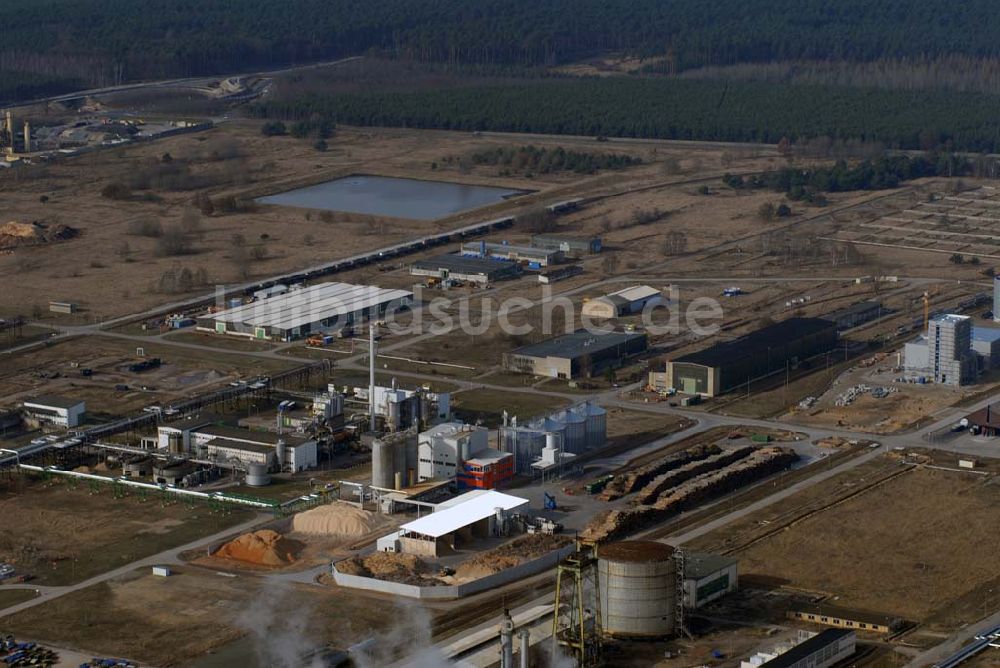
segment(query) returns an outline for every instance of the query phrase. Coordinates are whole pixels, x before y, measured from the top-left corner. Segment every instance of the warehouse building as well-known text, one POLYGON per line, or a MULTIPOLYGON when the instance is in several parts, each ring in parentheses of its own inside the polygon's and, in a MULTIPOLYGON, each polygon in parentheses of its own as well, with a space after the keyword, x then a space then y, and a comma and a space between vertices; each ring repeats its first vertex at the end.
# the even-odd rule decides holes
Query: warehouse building
POLYGON ((603 247, 601 237, 577 237, 561 235, 543 234, 537 234, 532 237, 531 242, 532 247, 538 248, 559 250, 567 254, 575 255, 588 254, 599 254, 603 247))
POLYGON ((582 315, 586 317, 607 319, 639 313, 648 306, 662 304, 664 300, 661 291, 649 286, 640 285, 623 289, 598 298, 585 301, 582 308, 582 315))
POLYGON ((199 329, 254 338, 288 341, 319 333, 331 333, 369 318, 379 318, 389 310, 409 307, 414 295, 408 291, 330 282, 318 284, 218 312, 199 319, 198 324, 199 329))
POLYGON ((845 331, 862 325, 877 319, 889 311, 883 309, 881 302, 873 300, 866 300, 837 311, 824 317, 836 324, 838 332, 845 331))
POLYGON ((82 422, 86 409, 84 401, 55 395, 45 395, 32 399, 23 402, 23 410, 28 421, 43 425, 48 425, 65 428, 70 428, 78 426, 82 422))
POLYGON ((432 513, 401 526, 399 531, 378 541, 378 549, 382 551, 397 551, 431 557, 435 557, 450 554, 462 547, 495 534, 498 529, 497 522, 503 522, 507 513, 528 503, 528 500, 494 491, 474 490, 458 497, 450 502, 439 504, 432 513))
POLYGON ((978 368, 982 372, 1000 366, 1000 329, 989 327, 973 327, 971 345, 979 360, 978 368))
POLYGON ((668 361, 666 367, 666 385, 683 393, 708 397, 717 396, 749 383, 796 366, 806 359, 833 349, 837 341, 836 324, 828 320, 817 318, 791 318, 730 341, 719 343, 707 349, 668 361))
POLYGON ((455 280, 483 286, 502 280, 517 277, 521 272, 520 266, 513 262, 502 260, 496 260, 449 254, 416 261, 410 266, 410 275, 435 278, 444 281, 455 280))
POLYGON ((687 553, 684 560, 684 579, 683 583, 684 599, 684 606, 688 608, 698 608, 737 590, 738 586, 738 561, 733 558, 721 555, 702 553, 687 553))
POLYGON ((827 668, 843 661, 854 654, 856 650, 856 636, 853 631, 841 629, 827 629, 769 660, 758 665, 762 668, 827 668))
POLYGON ((483 241, 463 243, 461 247, 461 254, 468 256, 489 259, 507 260, 524 264, 533 269, 544 267, 563 262, 565 256, 563 252, 557 249, 549 249, 510 245, 505 243, 491 243, 483 241))
POLYGON ((606 369, 619 367, 629 358, 648 350, 648 340, 645 333, 622 332, 593 333, 586 330, 578 331, 535 344, 522 347, 504 355, 504 367, 509 370, 540 376, 569 379, 580 376, 587 377, 597 375, 606 369))

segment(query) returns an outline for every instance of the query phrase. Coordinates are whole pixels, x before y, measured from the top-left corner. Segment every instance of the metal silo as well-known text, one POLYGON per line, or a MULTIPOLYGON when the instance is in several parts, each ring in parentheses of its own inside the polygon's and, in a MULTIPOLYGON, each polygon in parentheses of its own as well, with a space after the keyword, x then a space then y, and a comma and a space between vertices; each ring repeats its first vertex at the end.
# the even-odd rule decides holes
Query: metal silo
POLYGON ((372 441, 372 486, 388 489, 394 489, 396 467, 395 463, 396 447, 394 443, 388 440, 376 439, 372 441))
POLYGON ((586 447, 586 418, 570 410, 565 410, 556 415, 555 419, 564 425, 564 451, 575 454, 583 452, 586 447))
POLYGON ((601 623, 605 635, 622 638, 663 637, 674 633, 676 620, 677 590, 676 565, 673 547, 653 541, 625 541, 599 547, 597 552, 601 623))
POLYGON ((247 485, 257 487, 269 485, 271 481, 270 477, 267 471, 267 465, 259 463, 251 463, 247 465, 246 482, 247 485))
POLYGON ((605 444, 607 439, 607 411, 601 407, 590 402, 586 402, 572 409, 573 411, 585 418, 586 442, 587 448, 592 448, 599 447, 605 444))

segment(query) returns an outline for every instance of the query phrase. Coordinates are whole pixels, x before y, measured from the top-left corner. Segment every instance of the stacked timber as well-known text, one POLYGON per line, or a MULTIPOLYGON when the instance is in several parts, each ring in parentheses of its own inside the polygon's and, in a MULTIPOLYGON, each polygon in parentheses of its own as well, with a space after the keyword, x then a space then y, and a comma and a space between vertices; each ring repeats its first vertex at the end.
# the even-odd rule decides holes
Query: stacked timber
POLYGON ((625 508, 617 509, 595 519, 584 531, 581 536, 584 540, 598 542, 617 540, 655 524, 666 520, 679 513, 692 508, 707 500, 740 488, 786 468, 797 460, 798 456, 793 450, 775 447, 763 447, 734 462, 723 464, 716 462, 718 469, 696 476, 679 485, 666 494, 646 495, 653 501, 645 504, 635 503, 625 508))
POLYGON ((720 453, 721 449, 715 445, 700 445, 668 455, 627 473, 618 475, 611 481, 607 485, 598 498, 607 501, 613 501, 644 487, 660 475, 683 466, 691 462, 704 459, 720 453))

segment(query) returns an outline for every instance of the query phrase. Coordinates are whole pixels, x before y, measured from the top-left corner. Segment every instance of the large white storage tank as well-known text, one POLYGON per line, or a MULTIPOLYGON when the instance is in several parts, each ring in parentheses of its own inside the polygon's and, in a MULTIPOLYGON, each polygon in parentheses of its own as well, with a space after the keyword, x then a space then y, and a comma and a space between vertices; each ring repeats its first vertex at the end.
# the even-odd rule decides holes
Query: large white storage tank
POLYGON ((564 425, 564 451, 575 454, 583 452, 586 447, 586 418, 570 410, 560 412, 555 419, 564 425))
POLYGON ((676 565, 673 547, 653 541, 624 541, 598 547, 598 575, 601 621, 604 633, 612 637, 629 638, 651 638, 668 636, 675 632, 677 596, 676 565))
POLYGON ((572 409, 579 415, 583 416, 585 420, 586 444, 586 448, 594 448, 603 446, 607 440, 607 411, 603 408, 590 402, 586 402, 572 409))

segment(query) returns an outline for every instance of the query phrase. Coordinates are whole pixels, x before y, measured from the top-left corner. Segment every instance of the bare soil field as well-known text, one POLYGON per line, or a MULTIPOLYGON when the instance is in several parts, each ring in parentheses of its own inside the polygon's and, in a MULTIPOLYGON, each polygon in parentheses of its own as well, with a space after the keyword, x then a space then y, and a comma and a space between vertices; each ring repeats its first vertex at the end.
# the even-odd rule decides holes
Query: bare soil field
POLYGON ((793 496, 778 508, 769 508, 694 541, 693 548, 733 553, 741 559, 741 575, 837 597, 838 605, 887 613, 949 629, 982 616, 962 601, 987 599, 994 608, 1000 596, 992 585, 997 579, 992 557, 1000 547, 997 536, 1000 523, 992 509, 1000 499, 994 477, 901 464, 898 457, 885 456, 793 496), (969 530, 969 518, 975 518, 975 530, 969 530))
POLYGON ((34 575, 34 582, 43 585, 64 585, 74 583, 170 548, 225 529, 251 518, 251 513, 237 509, 224 513, 214 512, 200 505, 192 507, 175 499, 165 506, 158 495, 151 495, 144 499, 135 494, 116 500, 110 485, 100 485, 96 494, 92 494, 89 485, 81 483, 75 487, 64 478, 47 481, 18 478, 16 491, 7 486, 0 493, 0 562, 12 563, 20 573, 34 575))
POLYGON ((65 394, 86 401, 88 413, 120 415, 147 405, 189 396, 240 378, 248 378, 298 366, 301 361, 251 357, 175 346, 155 341, 132 341, 99 336, 63 340, 42 348, 36 348, 6 357, 0 368, 0 402, 7 405, 37 394, 65 394), (128 371, 129 364, 140 359, 135 355, 137 347, 142 347, 146 357, 160 357, 163 363, 160 368, 138 373, 128 371), (93 375, 85 377, 80 374, 83 368, 91 368, 93 375), (116 385, 128 385, 127 391, 115 390, 116 385))
MULTIPOLYGON (((617 195, 568 218, 557 231, 605 232, 611 249, 643 239, 642 248, 653 248, 669 228, 686 230, 691 251, 736 228, 747 231, 767 228, 753 222, 758 204, 781 198, 769 193, 739 194, 718 187, 713 195, 699 195, 690 181, 703 178, 717 186, 723 171, 755 171, 781 164, 770 149, 679 148, 666 142, 599 142, 589 138, 481 135, 454 132, 340 128, 325 152, 313 150, 310 140, 262 136, 257 121, 230 121, 204 132, 96 152, 5 174, 0 181, 8 218, 16 222, 42 222, 49 225, 70 224, 80 232, 75 238, 39 247, 23 247, 0 256, 0 276, 18 276, 17 289, 2 309, 12 313, 37 314, 51 298, 79 302, 82 318, 92 319, 142 310, 176 297, 208 291, 209 286, 299 269, 420 234, 580 195, 617 195), (270 206, 254 206, 233 211, 217 205, 211 213, 198 213, 206 197, 219 204, 233 197, 243 200, 354 173, 367 173, 510 187, 532 191, 531 195, 428 223, 270 206), (567 172, 502 177, 499 167, 469 165, 468 155, 488 148, 521 146, 527 143, 603 153, 618 152, 642 158, 645 164, 625 170, 583 175, 567 172), (143 232, 152 223, 186 229, 185 250, 166 254, 161 240, 143 232), (198 277, 198 284, 171 288, 163 275, 187 269, 198 277), (653 223, 635 224, 636 212, 657 209, 663 214, 653 223), (101 194, 109 186, 125 186, 125 192, 110 198, 101 194)), ((621 265, 645 261, 639 251, 622 259, 621 265)), ((525 240, 529 232, 512 230, 511 240, 525 240)))
POLYGON ((434 614, 413 605, 366 597, 342 589, 266 582, 254 576, 228 577, 189 565, 175 570, 171 578, 158 578, 143 570, 62 597, 0 620, 0 626, 22 636, 27 636, 59 646, 78 648, 105 655, 127 656, 163 668, 178 666, 235 642, 245 644, 247 653, 265 665, 296 665, 296 654, 326 643, 343 649, 374 634, 388 650, 429 642, 434 614), (122 633, 123 620, 127 620, 128 633, 122 633))

